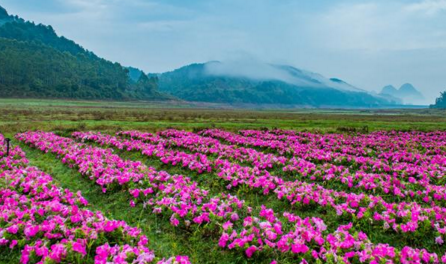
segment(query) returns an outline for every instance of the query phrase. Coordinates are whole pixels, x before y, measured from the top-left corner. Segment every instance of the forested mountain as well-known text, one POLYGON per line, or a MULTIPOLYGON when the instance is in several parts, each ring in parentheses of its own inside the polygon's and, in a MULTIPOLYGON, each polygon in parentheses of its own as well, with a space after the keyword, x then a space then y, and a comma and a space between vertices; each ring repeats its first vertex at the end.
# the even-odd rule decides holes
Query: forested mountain
POLYGON ((286 65, 268 65, 241 67, 221 67, 221 62, 210 62, 203 64, 192 64, 173 71, 158 75, 160 91, 169 93, 185 100, 193 101, 238 104, 265 104, 319 107, 327 106, 342 107, 372 107, 393 104, 383 98, 369 94, 364 91, 335 78, 329 80, 318 74, 305 71, 286 65))
POLYGON ((157 91, 157 78, 149 78, 144 74, 137 80, 129 79, 129 70, 117 63, 113 63, 101 58, 72 41, 57 35, 52 27, 25 21, 19 18, 8 15, 5 9, 0 7, 0 97, 7 97, 67 98, 82 99, 109 99, 118 100, 141 99, 165 99, 170 97, 157 91))
POLYGON ((180 98, 189 101, 232 104, 257 104, 320 107, 377 107, 391 105, 394 101, 368 93, 336 78, 328 79, 316 73, 309 72, 286 65, 266 65, 244 64, 229 65, 219 62, 212 62, 204 64, 194 64, 169 72, 157 75, 153 74, 147 75, 141 70, 131 67, 124 67, 118 63, 113 63, 97 56, 69 39, 57 35, 52 27, 26 21, 16 16, 12 16, 0 7, 0 97, 66 98, 75 99, 138 100, 158 100, 180 98))
POLYGON ((446 91, 445 91, 441 93, 439 98, 436 99, 436 103, 435 104, 430 106, 431 108, 435 108, 446 109, 446 91))

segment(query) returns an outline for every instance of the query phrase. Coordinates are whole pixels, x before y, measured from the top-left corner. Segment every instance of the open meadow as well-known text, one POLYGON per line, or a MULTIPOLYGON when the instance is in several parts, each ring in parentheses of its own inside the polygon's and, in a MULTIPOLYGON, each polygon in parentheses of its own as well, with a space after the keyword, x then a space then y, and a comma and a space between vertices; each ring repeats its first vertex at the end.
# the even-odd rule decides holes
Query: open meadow
POLYGON ((157 263, 306 263, 437 263, 446 260, 446 180, 446 111, 425 109, 353 110, 249 110, 223 109, 216 104, 212 109, 189 104, 168 107, 167 103, 152 104, 146 103, 0 99, 0 142, 9 137, 12 141, 8 157, 5 144, 0 147, 0 259, 0 263, 35 263, 42 260, 46 263, 157 263))

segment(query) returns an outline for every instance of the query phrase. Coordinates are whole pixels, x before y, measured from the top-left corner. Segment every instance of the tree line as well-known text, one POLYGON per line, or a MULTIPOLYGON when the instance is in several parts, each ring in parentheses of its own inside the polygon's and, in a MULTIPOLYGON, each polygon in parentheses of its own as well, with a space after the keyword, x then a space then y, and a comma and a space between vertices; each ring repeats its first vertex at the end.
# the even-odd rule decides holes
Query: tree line
POLYGON ((67 98, 82 99, 104 99, 121 100, 144 99, 164 99, 169 98, 157 91, 157 78, 142 74, 137 81, 131 80, 128 73, 128 69, 117 63, 113 63, 97 56, 69 39, 58 36, 52 27, 25 21, 17 17, 10 16, 8 20, 3 14, 3 21, 8 21, 0 26, 0 97, 7 97, 67 98))

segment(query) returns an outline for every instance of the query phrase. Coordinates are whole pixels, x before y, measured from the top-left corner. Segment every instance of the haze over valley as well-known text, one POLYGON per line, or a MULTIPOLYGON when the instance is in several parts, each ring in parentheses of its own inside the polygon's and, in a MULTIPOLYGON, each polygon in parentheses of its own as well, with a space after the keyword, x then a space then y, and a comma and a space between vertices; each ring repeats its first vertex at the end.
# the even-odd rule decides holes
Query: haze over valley
POLYGON ((361 3, 345 0, 336 3, 325 1, 319 3, 284 1, 277 3, 269 1, 192 1, 188 6, 176 1, 169 3, 161 1, 137 0, 109 2, 101 0, 91 2, 82 0, 47 1, 38 7, 26 1, 3 0, 0 4, 4 7, 0 15, 0 36, 3 46, 9 53, 3 55, 3 62, 8 63, 12 58, 16 61, 0 81, 6 87, 0 93, 5 96, 22 97, 133 100, 174 100, 234 104, 261 104, 290 107, 383 107, 421 105, 432 105, 444 89, 445 78, 440 69, 445 66, 446 54, 441 33, 443 28, 429 26, 442 20, 445 11, 443 1, 396 1, 388 5, 380 1, 361 3), (36 69, 21 77, 20 61, 36 69), (25 55, 36 49, 54 55, 41 57, 25 55), (392 24, 397 35, 393 37, 383 24, 392 24), (248 9, 256 19, 249 21, 243 15, 248 9), (80 63, 67 56, 67 52, 78 58, 88 59, 80 63), (101 65, 104 70, 92 72, 94 65, 101 65), (356 23, 356 14, 361 14, 361 21, 369 21, 356 23), (45 73, 58 66, 59 72, 45 73), (410 25, 413 30, 412 34, 405 34, 410 25), (19 41, 20 47, 9 41, 19 41), (19 80, 10 75, 20 75, 19 80))

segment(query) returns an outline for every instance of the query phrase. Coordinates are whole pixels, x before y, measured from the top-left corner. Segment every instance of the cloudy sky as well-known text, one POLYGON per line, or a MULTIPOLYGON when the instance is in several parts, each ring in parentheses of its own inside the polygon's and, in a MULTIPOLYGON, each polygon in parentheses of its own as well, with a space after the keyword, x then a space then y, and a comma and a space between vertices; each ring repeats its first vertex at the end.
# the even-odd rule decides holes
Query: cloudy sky
POLYGON ((330 77, 337 77, 367 90, 379 90, 383 85, 392 84, 398 87, 408 81, 421 90, 431 100, 446 88, 446 0, 338 0, 128 0, 0 0, 0 4, 11 13, 36 22, 52 25, 59 34, 74 40, 86 48, 110 60, 119 62, 124 65, 138 67, 147 72, 161 72, 171 70, 187 64, 212 60, 233 60, 249 58, 267 62, 288 64, 330 77))

